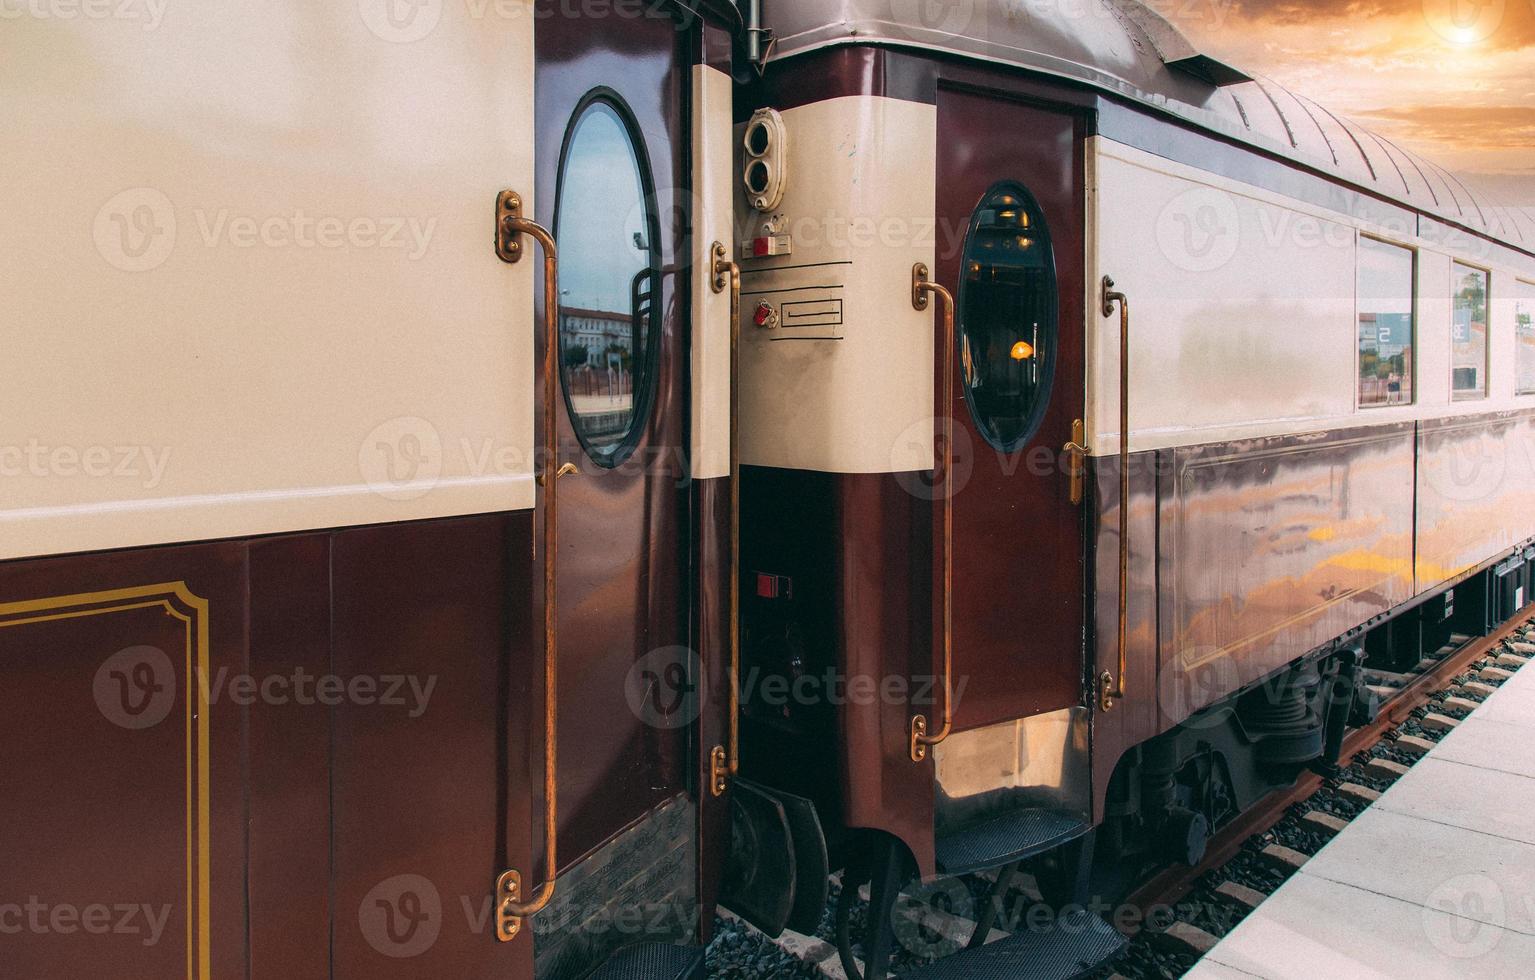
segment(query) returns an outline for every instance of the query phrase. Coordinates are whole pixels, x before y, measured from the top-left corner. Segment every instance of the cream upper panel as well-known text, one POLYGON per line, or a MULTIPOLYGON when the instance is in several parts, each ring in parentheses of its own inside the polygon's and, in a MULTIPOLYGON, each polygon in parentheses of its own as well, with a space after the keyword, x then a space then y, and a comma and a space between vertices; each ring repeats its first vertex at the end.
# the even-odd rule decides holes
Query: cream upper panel
POLYGON ((1089 141, 1088 161, 1090 244, 1087 423, 1094 455, 1118 452, 1119 320, 1099 316, 1101 276, 1110 275, 1131 300, 1131 449, 1136 451, 1535 405, 1535 398, 1513 396, 1512 306, 1498 303, 1498 284, 1514 281, 1467 238, 1466 262, 1494 269, 1490 398, 1456 403, 1450 398, 1450 257, 1404 230, 1369 227, 1351 218, 1197 170, 1097 136, 1089 141), (1418 249, 1417 398, 1411 406, 1357 408, 1357 253, 1360 234, 1376 235, 1418 249))
POLYGON ((523 508, 532 506, 534 259, 507 267, 491 251, 492 204, 501 187, 532 192, 532 19, 522 5, 492 7, 482 19, 453 4, 390 20, 387 4, 241 3, 224 0, 163 8, 157 21, 55 17, 29 13, 6 20, 0 42, 0 129, 7 133, 9 177, 0 188, 0 237, 8 272, 1 289, 10 376, 0 395, 0 558, 523 508))
MULTIPOLYGON (((1453 317, 1453 303, 1451 297, 1451 259, 1436 252, 1420 251, 1418 259, 1417 375, 1415 380, 1418 404, 1425 408, 1433 407, 1442 412, 1451 402, 1451 325, 1453 317)), ((1382 410, 1359 413, 1367 418, 1378 416, 1382 410)))
MULTIPOLYGON (((784 111, 788 140, 788 183, 776 224, 793 242, 789 256, 743 260, 743 325, 740 453, 744 464, 849 473, 930 471, 934 464, 934 309, 919 314, 911 305, 911 275, 915 262, 933 263, 935 248, 936 107, 877 97, 845 97, 784 111), (803 302, 813 326, 762 330, 751 324, 752 312, 765 300, 777 309, 803 302)), ((750 210, 737 193, 738 240, 761 233, 764 216, 750 210)))
POLYGON ((692 368, 692 475, 701 480, 729 475, 730 407, 730 295, 713 289, 711 244, 717 240, 733 252, 731 207, 733 202, 732 79, 721 71, 702 65, 693 68, 693 175, 696 216, 694 221, 692 368))
MULTIPOLYGON (((1349 228, 1276 206, 1231 188, 1211 186, 1206 177, 1119 145, 1096 139, 1097 266, 1131 299, 1132 449, 1211 441, 1198 433, 1238 424, 1342 415, 1353 408, 1351 335, 1354 313, 1353 233, 1349 228)), ((1118 373, 1118 319, 1089 318, 1089 432, 1095 452, 1116 452, 1118 373)))

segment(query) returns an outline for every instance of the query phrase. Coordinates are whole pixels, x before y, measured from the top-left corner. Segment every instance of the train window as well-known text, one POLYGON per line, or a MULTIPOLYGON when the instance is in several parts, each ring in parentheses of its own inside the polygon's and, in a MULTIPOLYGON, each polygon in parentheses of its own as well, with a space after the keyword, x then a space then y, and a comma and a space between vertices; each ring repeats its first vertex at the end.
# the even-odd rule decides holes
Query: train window
POLYGON ((567 134, 559 173, 555 225, 560 251, 560 367, 567 406, 575 431, 589 455, 601 465, 616 466, 626 458, 639 437, 650 398, 655 326, 659 299, 659 230, 649 169, 634 119, 615 94, 600 91, 588 96, 575 114, 567 134))
POLYGON ((1517 394, 1535 394, 1535 282, 1519 281, 1515 284, 1516 294, 1515 316, 1517 353, 1517 394))
POLYGON ((1452 395, 1455 400, 1479 399, 1487 396, 1489 275, 1486 271, 1455 263, 1453 270, 1452 372, 1452 395))
POLYGON ((1006 453, 1025 445, 1037 429, 1049 398, 1055 359, 1058 322, 1058 287, 1051 239, 1042 212, 1031 194, 1018 183, 999 183, 986 194, 972 220, 966 242, 959 302, 960 319, 958 340, 963 390, 977 427, 991 445, 1006 453))
POLYGON ((1358 296, 1358 402, 1361 408, 1413 403, 1414 349, 1416 317, 1416 253, 1411 249, 1369 238, 1360 238, 1358 296))

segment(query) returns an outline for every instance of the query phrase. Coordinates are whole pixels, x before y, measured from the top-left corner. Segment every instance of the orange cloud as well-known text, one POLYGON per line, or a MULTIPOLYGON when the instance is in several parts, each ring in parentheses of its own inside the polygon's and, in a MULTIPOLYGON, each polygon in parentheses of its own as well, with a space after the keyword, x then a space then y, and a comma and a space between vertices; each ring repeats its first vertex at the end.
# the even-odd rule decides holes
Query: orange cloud
MULTIPOLYGON (((1279 27, 1324 24, 1358 30, 1383 21, 1399 21, 1404 39, 1416 35, 1426 49, 1446 44, 1483 46, 1500 50, 1517 50, 1535 45, 1535 6, 1527 0, 1230 0, 1235 18, 1252 26, 1265 23, 1279 27)), ((1221 0, 1202 0, 1216 4, 1221 0)))
POLYGON ((1345 116, 1351 117, 1441 164, 1457 171, 1524 176, 1532 190, 1517 196, 1535 200, 1535 58, 1535 0, 1168 0, 1156 8, 1185 30, 1202 48, 1247 70, 1263 74, 1345 116))
POLYGON ((1535 148, 1535 106, 1491 106, 1420 105, 1411 107, 1377 108, 1356 114, 1366 122, 1377 121, 1399 124, 1416 139, 1435 141, 1479 144, 1491 148, 1535 148))

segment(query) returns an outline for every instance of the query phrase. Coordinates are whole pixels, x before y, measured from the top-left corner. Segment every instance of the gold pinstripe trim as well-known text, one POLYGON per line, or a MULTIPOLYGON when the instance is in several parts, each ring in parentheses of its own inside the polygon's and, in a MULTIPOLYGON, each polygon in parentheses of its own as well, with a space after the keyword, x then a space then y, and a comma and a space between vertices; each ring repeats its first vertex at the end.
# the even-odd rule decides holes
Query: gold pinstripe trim
POLYGON ((159 607, 186 626, 186 753, 187 975, 190 980, 207 980, 211 975, 211 943, 209 825, 210 819, 208 690, 201 680, 209 675, 209 601, 193 594, 183 582, 177 582, 0 604, 0 629, 159 607))

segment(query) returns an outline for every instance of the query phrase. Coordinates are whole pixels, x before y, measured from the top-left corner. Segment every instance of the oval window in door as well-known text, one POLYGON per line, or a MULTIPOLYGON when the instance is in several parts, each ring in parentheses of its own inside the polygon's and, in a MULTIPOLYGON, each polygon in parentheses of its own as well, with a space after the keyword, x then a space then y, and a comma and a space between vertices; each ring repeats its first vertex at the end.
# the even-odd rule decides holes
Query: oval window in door
POLYGON ((659 227, 649 166, 632 116, 616 94, 602 89, 584 98, 567 131, 558 177, 555 230, 560 252, 559 356, 563 390, 573 427, 585 450, 599 465, 616 466, 628 457, 638 441, 652 398, 656 325, 660 296, 659 227))
POLYGON ((1005 182, 988 191, 972 219, 966 241, 958 306, 961 386, 978 430, 996 450, 1012 452, 1027 444, 1037 430, 1049 400, 1055 362, 1058 327, 1058 290, 1052 244, 1044 216, 1032 195, 1018 183, 1005 182))

